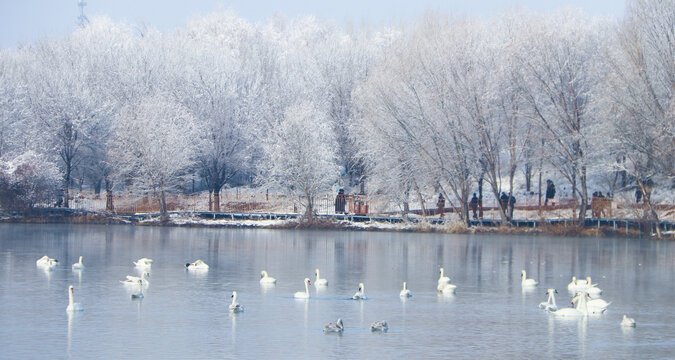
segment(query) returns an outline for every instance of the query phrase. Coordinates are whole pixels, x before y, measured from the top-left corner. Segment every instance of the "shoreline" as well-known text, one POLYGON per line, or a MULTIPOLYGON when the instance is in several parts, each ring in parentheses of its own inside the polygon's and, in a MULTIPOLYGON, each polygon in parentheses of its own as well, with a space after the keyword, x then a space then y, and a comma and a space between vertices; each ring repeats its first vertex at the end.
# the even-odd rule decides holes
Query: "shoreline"
MULTIPOLYGON (((533 236, 543 235, 554 236, 639 238, 644 237, 656 238, 656 234, 647 234, 637 229, 617 229, 611 226, 581 226, 577 224, 541 224, 535 227, 503 226, 494 226, 476 225, 468 227, 462 223, 456 222, 450 222, 443 224, 435 224, 428 221, 392 223, 375 221, 361 222, 333 219, 318 219, 311 223, 306 222, 296 219, 267 219, 245 220, 219 219, 213 220, 200 218, 188 215, 180 216, 173 214, 167 222, 162 222, 156 218, 142 219, 132 216, 119 216, 93 212, 80 212, 75 211, 47 216, 8 216, 0 217, 0 223, 47 224, 78 224, 111 225, 156 226, 203 228, 260 229, 286 229, 356 231, 401 232, 464 234, 526 235, 533 236)), ((675 240, 675 231, 668 231, 663 233, 663 240, 675 240)))

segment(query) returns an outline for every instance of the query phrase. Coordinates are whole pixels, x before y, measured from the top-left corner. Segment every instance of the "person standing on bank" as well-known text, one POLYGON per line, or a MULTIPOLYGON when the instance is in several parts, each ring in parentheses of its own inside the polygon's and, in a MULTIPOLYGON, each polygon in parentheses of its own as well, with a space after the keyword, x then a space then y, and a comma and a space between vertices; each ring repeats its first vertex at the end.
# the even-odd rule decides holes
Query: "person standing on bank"
POLYGON ((477 195, 476 197, 476 193, 473 193, 473 197, 471 199, 469 204, 469 208, 471 209, 473 215, 473 219, 477 219, 478 218, 477 213, 478 203, 479 201, 477 195))
POLYGON ((546 206, 550 198, 553 206, 555 206, 554 198, 556 193, 555 186, 552 180, 548 179, 547 182, 546 193, 544 205, 546 206))
POLYGON ((444 216, 445 200, 443 194, 441 193, 439 193, 437 204, 437 212, 440 216, 442 219, 444 216))
POLYGON ((515 206, 516 198, 510 192, 509 195, 509 207, 508 218, 510 221, 513 217, 513 214, 515 206))
POLYGON ((334 207, 335 205, 335 213, 338 214, 344 214, 345 212, 345 205, 346 201, 344 191, 344 189, 340 189, 336 197, 334 207))

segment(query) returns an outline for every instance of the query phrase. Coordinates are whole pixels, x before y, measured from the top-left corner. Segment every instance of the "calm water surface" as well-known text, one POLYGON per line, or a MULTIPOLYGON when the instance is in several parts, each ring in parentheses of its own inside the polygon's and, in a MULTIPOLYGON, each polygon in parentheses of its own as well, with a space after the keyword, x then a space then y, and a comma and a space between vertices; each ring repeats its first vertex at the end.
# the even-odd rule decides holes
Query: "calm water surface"
POLYGON ((207 358, 543 358, 671 358, 675 352, 675 243, 655 240, 501 236, 353 232, 166 228, 119 226, 32 225, 0 224, 0 358, 207 358), (603 298, 613 303, 601 317, 572 320, 559 320, 538 309, 548 287, 558 288, 558 306, 568 306, 570 297, 566 288, 572 275, 590 277, 604 290, 603 298), (131 262, 142 257, 154 258, 149 287, 142 301, 132 301, 121 281, 128 275, 138 275, 131 262), (312 279, 317 266, 330 285, 322 291, 310 286, 311 300, 294 300, 293 293, 304 289, 303 277, 312 279), (458 287, 455 297, 439 297, 435 291, 439 265, 458 287), (75 286, 75 298, 86 310, 71 316, 65 310, 68 302, 67 287, 75 286), (346 330, 342 336, 322 334, 323 325, 342 317, 346 330), (534 291, 522 292, 519 272, 524 269, 541 284, 534 291), (211 266, 205 274, 188 274, 183 265, 200 258, 211 266), (37 268, 35 261, 45 254, 61 262, 52 273, 37 268), (246 311, 232 316, 227 309, 234 289, 246 311), (276 287, 262 288, 258 281, 262 268, 278 279, 276 287), (385 334, 370 333, 369 324, 376 320, 388 320, 391 329, 385 334), (622 329, 619 324, 624 312, 637 319, 636 329, 622 329), (364 282, 368 301, 349 300, 360 282, 364 282), (403 301, 398 295, 404 280, 415 296, 403 301), (82 273, 70 270, 81 254, 86 268, 82 273))

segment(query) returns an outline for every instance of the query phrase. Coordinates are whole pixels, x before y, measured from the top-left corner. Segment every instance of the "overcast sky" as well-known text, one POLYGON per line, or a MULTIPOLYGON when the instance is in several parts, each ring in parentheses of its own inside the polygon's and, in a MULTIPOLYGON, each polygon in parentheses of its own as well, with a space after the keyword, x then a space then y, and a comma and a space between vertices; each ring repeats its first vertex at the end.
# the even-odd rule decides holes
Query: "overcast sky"
MULTIPOLYGON (((310 14, 322 19, 329 19, 338 23, 346 22, 379 24, 416 17, 428 10, 439 10, 456 15, 469 15, 487 18, 506 9, 519 6, 536 11, 550 11, 562 7, 581 8, 586 14, 619 18, 623 15, 626 0, 341 0, 337 1, 317 0, 162 0, 88 0, 84 12, 90 19, 98 15, 105 15, 116 21, 123 21, 133 24, 144 22, 165 31, 184 25, 187 20, 194 15, 205 14, 218 9, 230 9, 240 16, 254 22, 262 21, 278 13, 290 18, 303 14, 310 14)), ((43 37, 61 36, 73 30, 76 26, 79 9, 77 0, 0 0, 0 47, 5 48, 32 42, 43 37)))

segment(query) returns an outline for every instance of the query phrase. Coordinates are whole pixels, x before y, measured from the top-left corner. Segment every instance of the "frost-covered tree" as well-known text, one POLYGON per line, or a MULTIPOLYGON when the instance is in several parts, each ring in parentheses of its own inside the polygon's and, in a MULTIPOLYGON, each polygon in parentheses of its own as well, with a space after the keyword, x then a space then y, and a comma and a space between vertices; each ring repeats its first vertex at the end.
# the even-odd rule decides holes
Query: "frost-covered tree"
POLYGON ((43 203, 49 201, 59 181, 59 174, 57 166, 53 163, 49 161, 43 156, 32 151, 28 151, 17 156, 4 160, 0 159, 0 208, 7 210, 18 211, 24 211, 28 210, 38 203, 43 203))
POLYGON ((269 130, 268 138, 263 140, 264 155, 260 161, 260 181, 266 185, 281 189, 300 199, 302 205, 305 209, 304 217, 311 221, 313 217, 317 195, 325 191, 329 191, 339 174, 336 162, 335 142, 331 135, 332 125, 326 113, 311 103, 303 101, 293 105, 288 108, 278 126, 269 130))
POLYGON ((151 192, 160 205, 161 220, 168 220, 166 192, 177 185, 193 165, 197 141, 198 130, 195 126, 194 118, 185 107, 160 94, 143 98, 138 104, 130 104, 121 110, 114 127, 114 136, 109 148, 108 158, 121 179, 135 188, 151 192))

